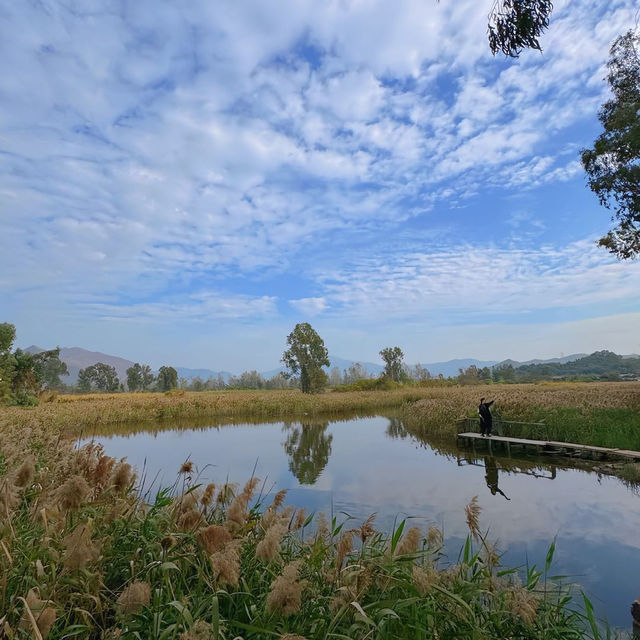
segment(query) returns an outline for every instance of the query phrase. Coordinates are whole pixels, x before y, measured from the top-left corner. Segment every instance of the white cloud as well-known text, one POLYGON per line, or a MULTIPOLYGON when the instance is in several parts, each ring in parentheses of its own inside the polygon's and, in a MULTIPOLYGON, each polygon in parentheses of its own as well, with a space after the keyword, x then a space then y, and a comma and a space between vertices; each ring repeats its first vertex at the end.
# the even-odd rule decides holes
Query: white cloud
POLYGON ((591 238, 560 248, 546 246, 530 249, 466 246, 424 252, 404 251, 360 259, 348 263, 341 271, 326 271, 318 275, 328 307, 338 314, 358 319, 363 322, 387 319, 441 317, 472 322, 477 318, 499 315, 509 317, 552 309, 575 309, 591 305, 603 308, 609 303, 635 301, 640 278, 640 263, 624 264, 604 256, 591 238))
POLYGON ((305 316, 313 317, 319 314, 327 308, 327 304, 325 299, 321 297, 313 297, 309 298, 303 298, 295 300, 290 300, 289 304, 305 316))
POLYGON ((51 291, 50 303, 63 314, 79 313, 79 301, 91 301, 91 316, 191 319, 204 316, 252 319, 277 313, 275 298, 292 299, 292 308, 324 315, 337 307, 363 314, 390 307, 398 313, 461 308, 455 303, 485 286, 502 294, 490 303, 497 309, 540 307, 534 296, 560 306, 621 299, 638 271, 595 260, 585 265, 582 245, 534 250, 469 246, 406 252, 404 257, 373 254, 347 274, 337 268, 334 281, 324 278, 318 298, 300 298, 300 291, 275 294, 254 284, 266 274, 296 275, 308 268, 307 254, 323 246, 322 264, 349 262, 349 244, 376 230, 384 238, 400 231, 407 220, 458 203, 488 188, 517 191, 571 179, 581 170, 575 152, 583 143, 569 128, 592 120, 603 95, 603 66, 611 40, 632 22, 633 2, 584 0, 557 5, 542 55, 530 51, 514 62, 490 57, 485 38, 486 6, 473 1, 432 3, 417 0, 314 3, 294 0, 213 4, 204 0, 172 5, 140 0, 123 12, 117 4, 48 2, 12 4, 0 16, 0 51, 6 70, 0 90, 0 205, 2 212, 0 291, 7 301, 35 292, 51 291), (202 281, 213 282, 213 298, 189 297, 202 281), (339 233, 342 254, 332 253, 339 233))

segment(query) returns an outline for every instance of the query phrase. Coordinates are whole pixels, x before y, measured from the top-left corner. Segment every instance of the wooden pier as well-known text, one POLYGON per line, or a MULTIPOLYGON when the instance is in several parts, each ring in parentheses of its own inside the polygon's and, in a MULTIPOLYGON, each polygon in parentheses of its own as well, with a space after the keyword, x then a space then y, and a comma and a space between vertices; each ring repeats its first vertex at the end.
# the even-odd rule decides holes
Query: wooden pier
POLYGON ((609 460, 620 459, 640 461, 640 451, 635 451, 615 448, 611 448, 556 441, 518 438, 495 435, 488 437, 476 432, 465 432, 457 434, 458 441, 465 445, 475 447, 480 444, 487 447, 491 452, 496 446, 504 447, 509 455, 512 448, 525 451, 532 451, 538 454, 557 455, 572 457, 590 458, 598 460, 609 460))

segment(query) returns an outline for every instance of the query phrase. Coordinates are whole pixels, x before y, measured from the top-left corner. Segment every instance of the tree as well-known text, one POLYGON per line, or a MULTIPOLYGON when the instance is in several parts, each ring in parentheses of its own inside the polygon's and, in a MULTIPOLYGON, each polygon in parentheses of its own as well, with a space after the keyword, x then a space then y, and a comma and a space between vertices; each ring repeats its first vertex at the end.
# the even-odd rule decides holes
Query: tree
POLYGON ((553 8, 552 0, 495 0, 489 16, 488 31, 489 46, 494 55, 499 51, 510 57, 518 57, 524 48, 530 48, 541 51, 539 38, 549 25, 549 18, 553 8))
POLYGON ((424 367, 420 364, 415 365, 407 371, 410 378, 414 380, 421 381, 429 380, 431 377, 429 370, 424 367))
POLYGON ((287 338, 288 349, 283 353, 282 362, 294 375, 300 373, 301 391, 307 393, 320 391, 326 385, 327 377, 321 367, 330 365, 328 352, 322 339, 309 323, 298 323, 287 338))
POLYGON ((83 393, 89 393, 91 390, 91 379, 86 369, 81 369, 78 374, 78 376, 76 388, 78 392, 83 393))
POLYGON ((140 365, 139 363, 135 363, 134 365, 126 370, 127 380, 127 387, 129 391, 144 391, 150 388, 154 380, 154 376, 149 365, 140 365))
POLYGON ((15 359, 11 351, 16 334, 15 325, 8 323, 0 323, 0 402, 7 401, 11 393, 11 384, 13 379, 15 359))
POLYGON ((33 355, 33 361, 36 371, 36 375, 41 385, 49 389, 54 389, 62 387, 63 383, 60 376, 69 376, 67 364, 60 360, 60 346, 55 349, 41 352, 33 355))
POLYGON ((344 373, 344 384, 352 384, 362 379, 366 379, 368 377, 367 373, 365 369, 360 363, 356 362, 350 366, 344 373))
POLYGON ((33 359, 33 355, 20 349, 16 349, 13 355, 13 372, 11 386, 12 397, 20 399, 27 395, 36 395, 40 390, 40 385, 33 359))
POLYGON ((516 372, 512 364, 503 364, 493 369, 492 375, 495 382, 511 382, 515 380, 516 376, 516 372))
POLYGON ((470 384, 478 384, 480 380, 480 372, 476 365, 471 365, 466 369, 459 368, 459 374, 457 379, 458 383, 463 385, 470 384))
POLYGON ((331 370, 329 378, 329 385, 333 387, 342 384, 342 376, 339 368, 334 366, 331 370))
POLYGON ((481 380, 491 380, 492 376, 491 369, 486 366, 484 367, 478 371, 478 378, 481 380))
POLYGON ((129 391, 134 392, 142 388, 142 368, 139 363, 135 363, 134 365, 126 370, 127 382, 127 387, 129 391))
POLYGON ((404 353, 398 346, 392 348, 388 347, 381 350, 379 353, 385 363, 384 375, 392 380, 399 383, 404 377, 403 364, 404 353))
POLYGON ((589 187, 597 196, 600 204, 614 211, 613 219, 618 224, 597 242, 622 260, 636 258, 640 253, 640 33, 631 30, 616 39, 611 47, 607 78, 613 97, 602 105, 598 116, 605 130, 596 140, 592 149, 582 150, 582 163, 587 174, 589 187))
POLYGON ((141 390, 145 391, 151 388, 155 379, 155 377, 149 365, 141 365, 141 390))
POLYGON ((93 389, 103 392, 116 392, 120 389, 120 384, 115 367, 99 362, 79 371, 78 377, 78 389, 82 391, 87 392, 93 389))
POLYGON ((162 366, 159 370, 157 378, 157 383, 159 390, 166 391, 177 388, 178 382, 178 375, 176 370, 170 366, 162 366))

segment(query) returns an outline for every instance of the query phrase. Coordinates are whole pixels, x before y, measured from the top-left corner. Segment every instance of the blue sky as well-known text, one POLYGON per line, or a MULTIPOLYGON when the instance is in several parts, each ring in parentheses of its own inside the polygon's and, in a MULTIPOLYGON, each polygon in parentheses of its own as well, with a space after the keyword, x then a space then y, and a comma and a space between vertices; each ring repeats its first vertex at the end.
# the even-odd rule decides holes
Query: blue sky
POLYGON ((609 215, 587 189, 578 153, 599 134, 597 110, 606 97, 605 66, 612 39, 634 24, 634 1, 575 0, 556 3, 550 29, 543 39, 544 53, 526 52, 517 61, 491 57, 485 37, 490 0, 349 0, 317 2, 299 0, 192 2, 44 0, 10 3, 0 10, 0 216, 0 317, 17 325, 19 344, 81 346, 151 363, 238 370, 275 367, 295 322, 310 321, 335 356, 376 362, 381 347, 399 344, 411 364, 460 357, 528 359, 606 348, 626 353, 640 351, 640 263, 619 263, 594 244, 609 226, 609 215))

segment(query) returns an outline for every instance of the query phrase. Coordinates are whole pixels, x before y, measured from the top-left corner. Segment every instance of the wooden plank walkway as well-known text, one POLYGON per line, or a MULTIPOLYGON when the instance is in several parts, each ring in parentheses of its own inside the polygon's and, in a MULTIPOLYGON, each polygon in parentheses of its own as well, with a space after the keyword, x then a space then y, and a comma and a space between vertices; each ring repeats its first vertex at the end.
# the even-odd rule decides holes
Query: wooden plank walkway
POLYGON ((490 437, 484 437, 479 433, 473 432, 457 433, 457 438, 475 446, 477 440, 487 443, 490 448, 493 443, 502 443, 509 451, 511 446, 520 446, 524 448, 535 448, 538 452, 564 455, 589 454, 596 458, 620 458, 640 461, 640 451, 635 451, 615 448, 611 448, 556 441, 525 439, 494 435, 490 437))

